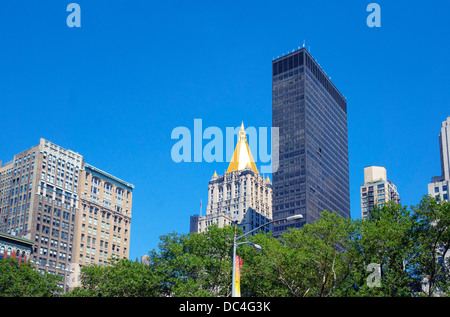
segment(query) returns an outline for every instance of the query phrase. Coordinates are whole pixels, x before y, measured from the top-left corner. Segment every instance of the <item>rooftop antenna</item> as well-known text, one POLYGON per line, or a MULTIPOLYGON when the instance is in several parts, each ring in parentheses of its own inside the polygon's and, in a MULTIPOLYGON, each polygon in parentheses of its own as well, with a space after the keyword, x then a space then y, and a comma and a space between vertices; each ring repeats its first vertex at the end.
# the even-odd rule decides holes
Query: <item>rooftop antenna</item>
POLYGON ((303 42, 303 48, 305 48, 305 39, 303 42))

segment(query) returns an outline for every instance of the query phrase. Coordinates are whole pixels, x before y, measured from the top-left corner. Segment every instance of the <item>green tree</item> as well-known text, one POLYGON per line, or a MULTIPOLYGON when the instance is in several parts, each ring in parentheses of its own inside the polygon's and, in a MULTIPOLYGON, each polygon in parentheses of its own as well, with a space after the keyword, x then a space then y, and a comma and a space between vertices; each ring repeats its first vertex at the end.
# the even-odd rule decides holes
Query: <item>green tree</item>
POLYGON ((449 259, 445 257, 450 247, 450 202, 444 201, 439 201, 430 196, 424 196, 421 202, 415 207, 413 207, 414 215, 413 237, 418 247, 418 251, 416 255, 417 265, 415 272, 417 276, 424 284, 422 291, 424 295, 428 296, 448 294, 450 290, 450 280, 449 259))
POLYGON ((275 297, 287 297, 298 292, 297 288, 298 280, 301 276, 295 272, 294 264, 295 259, 292 250, 282 244, 280 240, 273 238, 271 233, 259 233, 247 238, 254 243, 259 244, 262 248, 261 252, 256 252, 250 245, 242 245, 237 248, 237 255, 243 259, 240 287, 242 296, 275 297))
POLYGON ((373 217, 368 220, 360 220, 357 225, 358 233, 354 241, 353 248, 349 251, 355 259, 358 259, 354 268, 353 282, 356 287, 357 291, 354 295, 359 296, 411 296, 413 291, 413 285, 417 282, 410 273, 415 266, 416 245, 411 235, 413 221, 411 213, 406 207, 391 202, 386 204, 378 210, 377 217, 373 217), (370 285, 367 280, 369 273, 366 268, 372 263, 380 266, 380 283, 379 287, 370 285))
MULTIPOLYGON (((391 203, 375 209, 367 220, 344 218, 334 212, 324 211, 318 220, 299 229, 291 229, 275 239, 272 234, 258 233, 246 239, 262 246, 262 252, 257 252, 248 244, 238 246, 237 253, 244 260, 241 277, 241 296, 295 297, 300 296, 417 296, 421 294, 428 296, 444 295, 450 292, 449 262, 444 256, 450 248, 450 202, 437 201, 431 197, 425 196, 419 204, 410 208, 391 203), (367 270, 372 263, 380 267, 379 284, 372 285, 369 280, 373 272, 367 270)), ((82 269, 82 287, 77 288, 67 296, 231 296, 232 249, 234 226, 219 228, 212 226, 206 232, 186 234, 171 233, 161 236, 157 249, 149 252, 149 266, 123 259, 104 267, 93 265, 82 269)), ((26 294, 8 286, 9 279, 2 275, 1 285, 5 288, 10 288, 9 294, 26 294)))
POLYGON ((197 297, 206 296, 229 296, 231 292, 231 272, 232 266, 231 262, 233 234, 233 227, 229 226, 220 229, 215 226, 210 226, 206 232, 202 233, 181 234, 173 233, 161 236, 158 250, 152 250, 149 254, 150 266, 154 269, 156 274, 162 278, 161 293, 165 296, 193 296, 197 297))
POLYGON ((5 297, 48 297, 57 294, 60 290, 58 283, 62 279, 58 276, 47 273, 43 273, 37 272, 32 264, 28 262, 20 263, 14 258, 0 260, 0 296, 5 297))
POLYGON ((382 208, 375 204, 370 209, 368 219, 370 221, 375 221, 380 219, 382 208))
POLYGON ((127 259, 111 260, 107 266, 94 265, 86 266, 81 269, 81 286, 73 289, 72 291, 64 296, 73 297, 95 297, 99 296, 108 297, 146 297, 159 295, 159 290, 160 280, 153 270, 141 263, 135 261, 131 261, 127 259))
POLYGON ((354 259, 348 256, 347 250, 350 244, 353 227, 351 219, 342 217, 333 212, 324 211, 321 215, 320 219, 313 223, 304 225, 301 229, 292 229, 283 233, 280 239, 275 239, 268 235, 257 234, 252 240, 262 246, 263 251, 258 254, 253 254, 247 249, 247 253, 244 258, 243 275, 244 282, 243 289, 248 288, 251 296, 288 296, 292 297, 305 296, 317 296, 324 297, 333 295, 348 278, 354 259))

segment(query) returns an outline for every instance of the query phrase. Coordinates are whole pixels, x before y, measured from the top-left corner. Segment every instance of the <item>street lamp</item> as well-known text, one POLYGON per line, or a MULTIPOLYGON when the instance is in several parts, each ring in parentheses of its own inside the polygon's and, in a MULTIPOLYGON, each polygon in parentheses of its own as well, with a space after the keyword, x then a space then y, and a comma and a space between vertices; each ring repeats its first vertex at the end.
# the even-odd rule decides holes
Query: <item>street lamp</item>
POLYGON ((285 220, 290 221, 299 220, 303 218, 304 217, 300 214, 296 215, 295 215, 287 217, 285 220))
POLYGON ((237 222, 236 220, 235 225, 234 235, 233 248, 233 255, 232 284, 232 297, 236 297, 235 294, 235 278, 236 272, 235 268, 236 264, 235 262, 236 256, 236 250, 237 246, 244 244, 252 244, 255 250, 255 251, 260 252, 262 248, 261 247, 261 246, 248 241, 237 243, 237 239, 238 240, 272 223, 285 220, 286 221, 293 221, 302 219, 304 217, 300 214, 296 215, 295 215, 270 221, 238 237, 236 236, 237 222))

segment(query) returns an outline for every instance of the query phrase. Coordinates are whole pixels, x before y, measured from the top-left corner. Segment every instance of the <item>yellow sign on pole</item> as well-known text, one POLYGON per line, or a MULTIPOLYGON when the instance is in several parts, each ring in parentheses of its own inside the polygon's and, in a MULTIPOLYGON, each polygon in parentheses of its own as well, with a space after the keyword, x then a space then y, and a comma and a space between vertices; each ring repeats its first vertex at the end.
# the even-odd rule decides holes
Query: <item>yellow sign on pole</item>
POLYGON ((240 282, 241 270, 243 262, 243 259, 236 255, 235 262, 235 297, 239 297, 241 296, 240 287, 240 282))

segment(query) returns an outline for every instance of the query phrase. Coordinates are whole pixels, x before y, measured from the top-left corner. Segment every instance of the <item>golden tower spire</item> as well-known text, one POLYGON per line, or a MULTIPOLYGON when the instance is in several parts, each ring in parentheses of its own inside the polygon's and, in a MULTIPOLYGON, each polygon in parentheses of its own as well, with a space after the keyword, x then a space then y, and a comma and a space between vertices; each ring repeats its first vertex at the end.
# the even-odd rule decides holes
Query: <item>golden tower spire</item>
POLYGON ((243 122, 242 122, 240 131, 239 132, 238 141, 234 152, 228 168, 227 173, 234 171, 242 170, 249 166, 254 172, 259 174, 248 144, 247 142, 247 138, 243 122))

